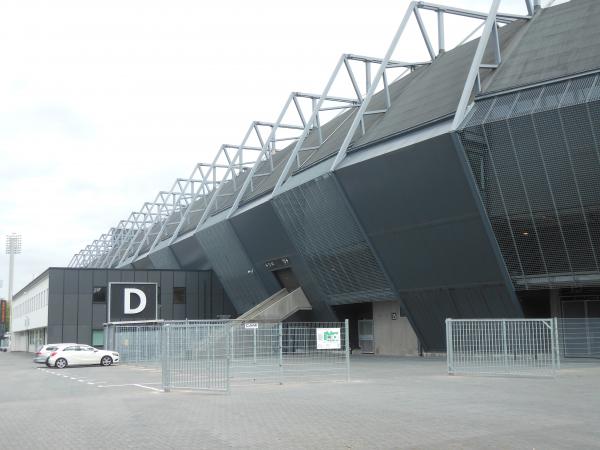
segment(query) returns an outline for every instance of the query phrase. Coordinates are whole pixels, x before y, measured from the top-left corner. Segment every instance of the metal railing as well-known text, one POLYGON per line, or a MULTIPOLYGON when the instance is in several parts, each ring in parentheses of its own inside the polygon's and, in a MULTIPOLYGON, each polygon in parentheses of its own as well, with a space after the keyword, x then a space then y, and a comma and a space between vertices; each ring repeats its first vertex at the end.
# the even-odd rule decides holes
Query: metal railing
POLYGON ((447 354, 448 374, 500 375, 554 376, 560 367, 558 329, 556 319, 446 319, 447 354))
POLYGON ((558 325, 559 341, 561 352, 561 356, 565 358, 600 358, 600 318, 561 318, 557 320, 558 325))
POLYGON ((214 320, 210 321, 170 321, 127 323, 110 323, 105 325, 105 347, 120 352, 122 364, 137 364, 161 368, 163 389, 229 390, 230 384, 240 385, 259 383, 273 383, 319 381, 348 381, 350 376, 349 322, 294 322, 214 320))

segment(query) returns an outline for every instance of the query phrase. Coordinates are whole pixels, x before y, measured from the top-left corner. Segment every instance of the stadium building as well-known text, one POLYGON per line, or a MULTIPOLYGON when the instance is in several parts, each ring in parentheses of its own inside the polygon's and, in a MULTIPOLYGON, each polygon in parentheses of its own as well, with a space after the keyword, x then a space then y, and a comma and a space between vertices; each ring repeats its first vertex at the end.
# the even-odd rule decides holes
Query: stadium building
POLYGON ((412 2, 384 59, 343 54, 322 94, 292 92, 275 122, 253 121, 239 145, 223 145, 211 164, 197 164, 189 178, 182 178, 73 257, 69 267, 98 269, 214 271, 238 315, 276 307, 310 320, 351 319, 352 339, 365 350, 386 354, 415 353, 417 339, 423 352, 445 351, 444 322, 445 318, 600 317, 600 22, 599 0, 571 0, 545 9, 531 1, 524 1, 525 14, 504 13, 495 0, 487 13, 422 2, 412 2), (403 34, 410 22, 417 25, 429 57, 421 61, 399 61, 390 57, 406 43, 403 34), (478 30, 472 39, 447 49, 443 19, 456 16, 471 18, 478 30), (333 93, 340 82, 350 87, 348 96, 333 93), (438 24, 433 30, 423 18, 434 13, 438 24))

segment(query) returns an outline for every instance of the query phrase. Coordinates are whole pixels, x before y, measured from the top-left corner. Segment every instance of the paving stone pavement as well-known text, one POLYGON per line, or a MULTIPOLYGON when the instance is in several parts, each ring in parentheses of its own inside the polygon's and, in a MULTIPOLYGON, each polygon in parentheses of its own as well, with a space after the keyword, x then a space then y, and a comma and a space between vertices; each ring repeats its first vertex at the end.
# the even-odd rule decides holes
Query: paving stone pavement
POLYGON ((503 449, 600 449, 600 362, 568 363, 555 379, 446 376, 444 359, 431 359, 352 356, 352 381, 348 383, 301 383, 236 387, 228 394, 178 392, 160 393, 160 372, 124 366, 50 369, 32 363, 30 355, 19 353, 0 353, 0 449, 136 449, 266 448, 389 449, 403 448, 444 449, 486 448, 503 449))

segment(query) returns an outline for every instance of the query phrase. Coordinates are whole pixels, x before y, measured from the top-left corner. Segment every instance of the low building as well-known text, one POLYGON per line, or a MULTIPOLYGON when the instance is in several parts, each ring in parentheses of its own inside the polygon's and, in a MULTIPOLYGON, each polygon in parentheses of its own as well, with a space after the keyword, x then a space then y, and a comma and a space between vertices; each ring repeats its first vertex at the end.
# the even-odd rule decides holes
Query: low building
POLYGON ((143 310, 151 310, 152 317, 145 316, 140 309, 141 302, 134 292, 132 303, 135 307, 126 312, 130 317, 117 314, 116 308, 110 313, 113 318, 136 320, 149 319, 209 319, 233 315, 235 311, 220 283, 212 271, 132 270, 57 268, 49 268, 18 292, 13 299, 13 350, 34 352, 43 343, 74 342, 102 347, 104 341, 103 324, 109 321, 110 285, 128 286, 131 292, 144 285, 156 286, 155 301, 145 298, 143 303, 149 306, 143 310))

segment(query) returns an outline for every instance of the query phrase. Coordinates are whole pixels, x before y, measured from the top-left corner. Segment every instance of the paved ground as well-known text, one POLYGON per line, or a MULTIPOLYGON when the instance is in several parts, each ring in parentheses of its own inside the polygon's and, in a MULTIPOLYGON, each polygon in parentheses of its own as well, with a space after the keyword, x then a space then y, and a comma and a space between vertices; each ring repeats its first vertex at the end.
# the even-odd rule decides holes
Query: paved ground
POLYGON ((600 363, 567 364, 557 379, 469 377, 445 375, 445 361, 438 359, 412 359, 354 356, 352 362, 353 381, 349 383, 317 383, 236 387, 228 394, 159 392, 160 373, 127 366, 50 369, 32 364, 29 355, 0 353, 0 449, 173 448, 321 448, 325 449, 418 448, 586 449, 600 447, 600 363))

